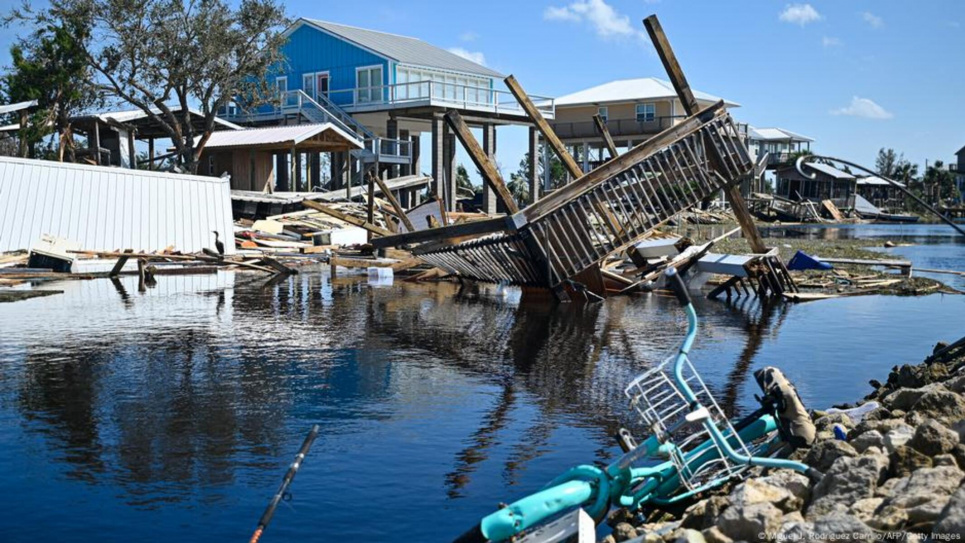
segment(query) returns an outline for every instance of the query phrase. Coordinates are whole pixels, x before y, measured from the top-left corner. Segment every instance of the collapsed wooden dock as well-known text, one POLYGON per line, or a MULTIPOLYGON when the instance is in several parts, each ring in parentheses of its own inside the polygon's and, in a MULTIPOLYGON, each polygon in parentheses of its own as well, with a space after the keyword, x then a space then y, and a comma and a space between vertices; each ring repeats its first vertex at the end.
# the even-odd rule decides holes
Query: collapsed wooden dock
MULTIPOLYGON (((768 253, 736 186, 755 168, 740 133, 722 101, 700 110, 667 39, 654 15, 644 22, 689 117, 620 156, 610 145, 611 160, 585 174, 511 75, 506 83, 575 181, 521 210, 516 206, 491 158, 483 153, 454 110, 445 117, 466 148, 486 182, 503 201, 510 214, 506 217, 373 239, 375 247, 408 247, 415 255, 446 272, 469 279, 552 289, 559 299, 568 299, 572 286, 602 284, 601 263, 610 256, 622 252, 677 215, 723 192, 755 253, 768 253)), ((775 295, 795 287, 787 274, 774 269, 775 295)), ((775 257, 774 267, 784 267, 775 257)), ((599 127, 607 140, 606 126, 599 127)))

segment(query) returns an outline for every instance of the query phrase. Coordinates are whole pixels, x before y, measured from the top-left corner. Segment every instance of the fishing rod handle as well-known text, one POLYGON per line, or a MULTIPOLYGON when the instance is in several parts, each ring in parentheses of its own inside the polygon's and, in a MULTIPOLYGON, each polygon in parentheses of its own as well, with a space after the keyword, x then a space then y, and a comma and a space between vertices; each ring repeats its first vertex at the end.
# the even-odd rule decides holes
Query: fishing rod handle
POLYGON ((666 270, 665 273, 666 280, 669 287, 676 296, 682 308, 692 303, 688 290, 676 268, 670 265, 666 270))

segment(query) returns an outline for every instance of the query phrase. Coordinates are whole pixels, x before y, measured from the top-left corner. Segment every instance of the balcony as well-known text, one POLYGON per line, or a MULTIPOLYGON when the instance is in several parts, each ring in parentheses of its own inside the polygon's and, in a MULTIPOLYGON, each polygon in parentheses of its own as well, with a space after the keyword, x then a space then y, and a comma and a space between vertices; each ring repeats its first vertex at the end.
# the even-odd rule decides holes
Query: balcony
MULTIPOLYGON (((451 108, 500 116, 513 116, 526 118, 526 114, 513 95, 507 91, 431 81, 422 81, 383 86, 337 90, 332 90, 327 94, 330 100, 348 113, 357 113, 381 111, 403 108, 426 107, 451 108)), ((547 97, 530 95, 530 99, 545 118, 552 120, 555 116, 554 99, 547 97)))
MULTIPOLYGON (((656 117, 651 121, 638 121, 634 119, 611 119, 606 122, 607 128, 611 135, 615 139, 654 135, 672 126, 677 121, 686 118, 685 116, 665 116, 656 117)), ((588 121, 564 122, 553 122, 552 126, 557 135, 564 140, 575 140, 599 138, 600 134, 593 119, 588 121)))

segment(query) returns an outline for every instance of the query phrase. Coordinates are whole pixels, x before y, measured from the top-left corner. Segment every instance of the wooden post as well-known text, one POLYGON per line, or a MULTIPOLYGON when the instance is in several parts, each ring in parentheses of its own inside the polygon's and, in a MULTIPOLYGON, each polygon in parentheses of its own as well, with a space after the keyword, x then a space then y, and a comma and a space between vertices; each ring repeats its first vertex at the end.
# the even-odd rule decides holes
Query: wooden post
POLYGON ((597 128, 603 137, 604 143, 610 155, 611 159, 617 157, 618 153, 613 139, 607 127, 605 122, 599 114, 595 114, 593 118, 597 128))
POLYGON ((133 130, 128 130, 128 146, 130 165, 130 169, 137 169, 137 157, 135 151, 134 134, 133 130))
POLYGON ((308 187, 308 191, 312 191, 316 188, 321 186, 321 166, 320 153, 316 151, 310 152, 310 161, 309 165, 310 175, 310 186, 308 187))
POLYGON ((450 110, 445 114, 445 119, 468 153, 476 166, 482 174, 484 180, 490 188, 494 190, 510 214, 518 213, 519 209, 499 172, 471 132, 459 113, 455 110, 450 110))
POLYGON ((432 160, 431 173, 433 180, 433 191, 436 197, 442 199, 446 199, 444 165, 444 154, 445 150, 444 139, 444 122, 441 116, 434 116, 432 120, 431 140, 432 140, 431 146, 432 160))
POLYGON ((101 165, 100 140, 100 136, 99 123, 96 119, 94 122, 94 136, 93 143, 95 155, 95 162, 97 165, 101 165))
POLYGON ((406 214, 402 206, 389 189, 386 183, 379 176, 375 176, 375 181, 379 186, 383 194, 393 207, 393 208, 408 231, 415 231, 414 226, 406 214))
MULTIPOLYGON (((374 224, 375 193, 374 192, 374 178, 378 176, 379 164, 377 160, 374 165, 374 171, 370 171, 368 175, 368 187, 367 210, 367 222, 370 224, 374 224)), ((367 234, 368 240, 371 241, 372 237, 372 232, 368 230, 367 234)))
POLYGON ((511 75, 504 80, 506 84, 521 106, 542 134, 546 143, 554 150, 566 169, 574 179, 580 178, 584 173, 574 159, 567 151, 565 146, 552 129, 514 77, 511 75))
POLYGON ((148 156, 149 160, 148 165, 148 169, 152 170, 156 169, 154 164, 155 156, 155 144, 154 146, 155 141, 153 137, 148 139, 148 156))
MULTIPOLYGON (((644 24, 662 62, 688 116, 692 116, 699 110, 697 101, 678 62, 670 44, 656 16, 652 15, 644 19, 644 24)), ((732 184, 726 184, 724 191, 734 213, 753 252, 766 254, 767 250, 760 233, 741 196, 739 186, 732 184)), ((713 152, 708 155, 711 160, 721 160, 713 152)), ((716 147, 712 145, 704 145, 707 149, 716 151, 716 147)))
MULTIPOLYGON (((496 129, 494 124, 490 123, 485 123, 482 127, 482 131, 483 139, 482 143, 483 151, 490 160, 494 162, 496 153, 496 129)), ((482 203, 482 207, 481 211, 488 214, 495 214, 498 210, 497 199, 496 192, 488 184, 484 183, 483 186, 482 203)))
POLYGON ((527 165, 529 169, 528 187, 530 192, 531 204, 539 200, 540 184, 538 171, 540 162, 539 151, 539 133, 534 126, 528 129, 529 135, 528 147, 529 152, 527 165))
MULTIPOLYGON (((126 263, 130 257, 125 255, 118 258, 118 259, 115 265, 109 273, 109 277, 116 277, 121 271, 123 267, 126 263)), ((123 253, 133 253, 133 249, 126 249, 123 253)), ((139 270, 140 272, 140 265, 139 270)))
POLYGON ((21 110, 19 113, 19 127, 18 131, 19 155, 22 158, 28 158, 28 147, 26 138, 24 136, 27 126, 28 115, 27 110, 21 110))

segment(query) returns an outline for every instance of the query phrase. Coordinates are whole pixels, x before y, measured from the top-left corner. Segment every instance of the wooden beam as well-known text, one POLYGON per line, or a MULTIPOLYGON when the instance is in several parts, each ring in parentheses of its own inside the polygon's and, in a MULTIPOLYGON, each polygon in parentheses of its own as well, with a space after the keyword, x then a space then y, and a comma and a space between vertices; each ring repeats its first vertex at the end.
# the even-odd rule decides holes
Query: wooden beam
POLYGON ((595 114, 593 118, 597 128, 600 132, 603 138, 606 147, 612 159, 617 157, 618 153, 613 139, 607 127, 605 122, 599 114, 595 114))
POLYGON ((415 231, 376 239, 372 240, 372 244, 375 248, 394 247, 416 243, 469 236, 474 236, 507 231, 511 229, 508 219, 504 217, 469 222, 449 226, 415 231))
POLYGON ((695 114, 698 110, 697 101, 679 63, 656 15, 651 15, 644 20, 644 24, 653 43, 660 59, 688 116, 695 114))
MULTIPOLYGON (((656 16, 652 15, 644 19, 644 24, 662 62, 682 104, 688 116, 698 113, 698 103, 669 42, 656 16)), ((736 217, 753 252, 758 253, 765 253, 767 248, 759 231, 742 197, 738 186, 728 184, 731 180, 726 181, 724 191, 725 195, 736 217)), ((708 144, 704 147, 709 150, 708 157, 712 162, 720 162, 721 157, 717 156, 717 151, 715 146, 708 144)))
POLYGON ((504 204, 509 214, 516 214, 519 209, 501 175, 471 132, 470 128, 466 124, 457 110, 449 110, 445 115, 445 119, 470 156, 474 163, 481 173, 484 180, 504 204))
POLYGON ((552 129, 514 77, 511 75, 504 80, 506 84, 528 116, 541 133, 549 146, 554 150, 566 169, 575 180, 582 177, 584 173, 573 157, 567 151, 565 146, 552 129))
POLYGON ((385 182, 380 176, 375 176, 374 178, 383 194, 392 206, 401 221, 408 231, 415 231, 415 228, 411 221, 406 214, 405 211, 385 182))
POLYGON ((699 128, 712 117, 720 114, 723 108, 723 102, 719 101, 680 123, 654 136, 615 159, 609 161, 571 183, 555 191, 543 199, 523 210, 527 220, 531 221, 568 202, 577 195, 629 168, 638 163, 656 150, 667 146, 699 128))
MULTIPOLYGON (((125 255, 118 258, 118 259, 115 265, 109 273, 109 277, 114 277, 118 275, 121 271, 123 267, 127 262, 130 257, 125 255)), ((133 253, 133 249, 126 249, 123 253, 133 253)))
POLYGON ((302 200, 302 205, 308 208, 321 212, 350 224, 364 229, 370 232, 383 236, 392 236, 392 233, 388 230, 367 222, 366 221, 344 213, 310 200, 302 200))
MULTIPOLYGON (((379 175, 379 164, 377 160, 373 169, 374 170, 369 172, 367 183, 367 222, 370 224, 374 224, 375 199, 375 188, 374 178, 379 175)), ((372 241, 372 231, 367 232, 368 241, 372 241)))

